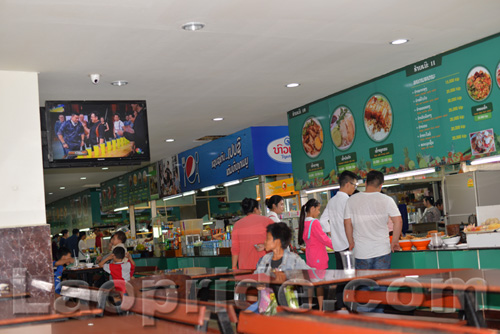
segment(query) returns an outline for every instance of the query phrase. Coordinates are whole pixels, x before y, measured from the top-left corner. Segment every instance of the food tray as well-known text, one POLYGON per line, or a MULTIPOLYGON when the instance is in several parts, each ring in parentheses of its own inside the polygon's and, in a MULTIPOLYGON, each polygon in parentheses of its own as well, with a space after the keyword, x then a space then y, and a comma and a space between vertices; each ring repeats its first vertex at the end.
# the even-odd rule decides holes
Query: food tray
POLYGON ((498 232, 500 229, 500 228, 496 228, 498 229, 491 230, 487 230, 473 231, 468 231, 464 230, 464 233, 469 234, 478 234, 491 233, 498 232))

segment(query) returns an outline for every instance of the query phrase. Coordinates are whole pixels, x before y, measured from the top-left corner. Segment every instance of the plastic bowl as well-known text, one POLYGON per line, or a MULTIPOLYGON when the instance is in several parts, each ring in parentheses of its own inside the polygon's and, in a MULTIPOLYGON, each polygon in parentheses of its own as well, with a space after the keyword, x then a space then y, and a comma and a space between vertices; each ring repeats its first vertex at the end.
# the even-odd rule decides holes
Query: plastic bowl
POLYGON ((403 251, 410 251, 412 247, 412 242, 409 240, 400 240, 399 243, 400 246, 403 251))
POLYGON ((445 245, 450 246, 454 246, 459 242, 460 238, 460 236, 455 236, 457 237, 445 238, 442 239, 445 245))
POLYGON ((426 239, 422 239, 412 240, 412 241, 413 246, 415 246, 417 250, 425 250, 427 249, 429 244, 431 240, 428 238, 426 239))

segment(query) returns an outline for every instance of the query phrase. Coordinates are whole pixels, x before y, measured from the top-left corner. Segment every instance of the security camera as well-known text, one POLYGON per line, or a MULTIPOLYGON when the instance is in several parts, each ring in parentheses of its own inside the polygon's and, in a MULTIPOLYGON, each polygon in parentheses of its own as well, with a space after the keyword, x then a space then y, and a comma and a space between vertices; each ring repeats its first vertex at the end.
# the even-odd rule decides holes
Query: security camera
POLYGON ((91 82, 96 85, 97 84, 99 83, 100 79, 100 74, 90 74, 91 82))

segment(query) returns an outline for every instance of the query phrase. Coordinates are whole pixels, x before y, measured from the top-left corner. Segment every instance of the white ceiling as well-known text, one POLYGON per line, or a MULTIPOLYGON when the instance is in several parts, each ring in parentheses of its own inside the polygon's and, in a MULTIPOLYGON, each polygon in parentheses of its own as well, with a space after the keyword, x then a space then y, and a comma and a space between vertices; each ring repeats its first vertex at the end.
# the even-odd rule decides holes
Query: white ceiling
MULTIPOLYGON (((229 134, 249 126, 287 124, 286 111, 425 58, 499 32, 500 0, 422 0, 418 1, 400 0, 271 0, 30 0, 0 0, 0 70, 39 71, 40 106, 47 100, 147 99, 152 162, 198 145, 192 140, 208 134, 229 134), (195 32, 184 31, 179 27, 188 21, 200 21, 206 24, 205 29, 195 32), (397 38, 410 38, 410 43, 393 47, 388 42, 397 38), (102 75, 100 85, 92 85, 88 76, 91 72, 102 75), (110 82, 118 79, 127 80, 131 83, 124 87, 111 87, 110 82), (284 88, 285 83, 300 82, 300 88, 284 88), (211 122, 215 116, 226 118, 223 122, 211 122), (175 143, 165 143, 165 138, 175 138, 175 143)), ((137 167, 111 167, 108 171, 92 168, 45 170, 46 193, 54 192, 45 199, 50 202, 119 175, 137 167)))

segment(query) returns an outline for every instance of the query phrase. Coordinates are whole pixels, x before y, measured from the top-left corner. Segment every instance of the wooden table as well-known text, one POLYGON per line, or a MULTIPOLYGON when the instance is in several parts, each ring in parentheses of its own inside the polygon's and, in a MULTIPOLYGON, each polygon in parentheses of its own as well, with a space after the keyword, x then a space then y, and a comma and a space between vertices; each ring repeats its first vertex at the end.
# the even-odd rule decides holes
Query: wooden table
POLYGON ((253 273, 253 270, 236 270, 221 268, 192 267, 179 269, 151 272, 140 272, 144 277, 135 278, 131 279, 130 283, 134 288, 134 292, 136 296, 152 297, 161 290, 164 290, 168 297, 177 298, 184 298, 193 300, 199 298, 203 301, 208 301, 209 287, 212 280, 220 278, 227 278, 231 276, 253 273), (196 288, 196 282, 191 281, 200 281, 201 287, 198 292, 196 288), (175 289, 175 293, 172 295, 173 289, 175 289))
POLYGON ((500 293, 500 270, 492 269, 479 270, 475 269, 451 270, 447 269, 440 272, 421 275, 415 273, 405 277, 385 279, 377 281, 379 285, 395 287, 402 287, 424 289, 437 294, 437 298, 442 299, 442 291, 452 291, 453 303, 456 307, 457 299, 462 309, 469 325, 479 327, 487 327, 482 310, 477 310, 476 297, 476 292, 491 293, 500 293))
POLYGON ((88 319, 77 319, 59 322, 55 322, 43 324, 26 325, 6 328, 0 328, 0 334, 22 334, 43 333, 62 334, 75 333, 88 334, 103 333, 107 334, 148 333, 158 333, 195 334, 200 332, 195 330, 193 326, 184 325, 157 319, 155 321, 153 326, 143 326, 143 321, 142 316, 133 314, 125 316, 110 316, 88 319))
POLYGON ((89 268, 85 267, 77 269, 73 269, 69 268, 64 270, 62 274, 64 275, 62 276, 66 276, 69 274, 76 274, 78 278, 86 282, 91 286, 93 285, 93 276, 94 274, 103 272, 103 268, 94 266, 95 267, 89 268))
POLYGON ((334 285, 345 283, 358 279, 379 279, 394 276, 399 276, 399 270, 356 270, 354 274, 349 274, 342 270, 291 270, 289 271, 277 272, 270 275, 264 274, 238 275, 233 278, 225 278, 225 280, 233 280, 239 282, 244 282, 248 284, 257 284, 280 285, 286 282, 292 282, 296 285, 311 286, 318 287, 334 285))
POLYGON ((327 334, 334 333, 375 334, 397 333, 420 334, 424 333, 443 334, 456 334, 460 333, 475 334, 489 334, 498 333, 494 330, 482 329, 454 325, 446 323, 434 322, 433 323, 393 318, 377 318, 354 314, 325 313, 321 312, 309 310, 305 313, 289 313, 278 309, 278 313, 274 316, 267 316, 244 311, 240 313, 238 325, 238 333, 266 334, 271 333, 323 333, 327 334))
MULTIPOLYGON (((376 280, 393 276, 399 276, 399 271, 395 270, 357 270, 352 274, 347 273, 343 270, 290 270, 292 271, 275 272, 270 275, 264 274, 240 275, 233 278, 224 278, 224 280, 233 280, 239 282, 235 290, 235 297, 236 305, 240 308, 246 308, 247 305, 246 298, 247 287, 257 287, 263 284, 269 286, 281 286, 284 284, 288 285, 299 286, 303 289, 305 287, 328 287, 332 285, 336 285, 346 283, 357 280, 364 279, 376 280)), ((284 305, 286 304, 284 297, 278 292, 277 297, 279 304, 284 305)))
POLYGON ((63 319, 74 318, 89 316, 102 315, 102 310, 90 308, 64 313, 56 311, 54 307, 54 298, 46 298, 30 300, 33 298, 29 298, 24 300, 14 299, 0 301, 0 326, 14 325, 21 324, 41 322, 55 321, 63 319))

